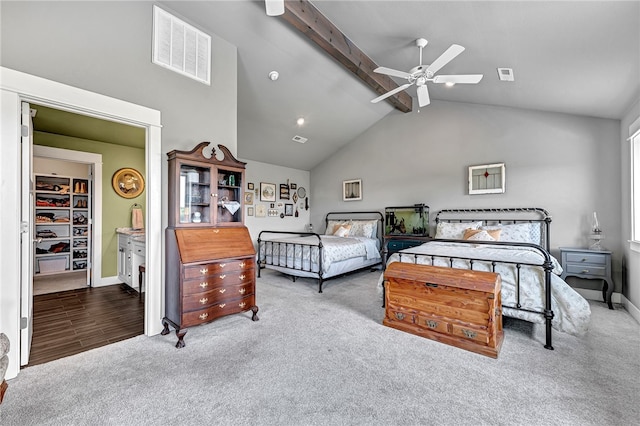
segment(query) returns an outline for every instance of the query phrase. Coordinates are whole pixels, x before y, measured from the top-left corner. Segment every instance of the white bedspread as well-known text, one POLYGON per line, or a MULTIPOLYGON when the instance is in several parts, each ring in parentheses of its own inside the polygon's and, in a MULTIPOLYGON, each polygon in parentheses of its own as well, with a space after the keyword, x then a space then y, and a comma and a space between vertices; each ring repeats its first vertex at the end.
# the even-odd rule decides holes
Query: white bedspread
MULTIPOLYGON (((314 236, 305 236, 282 239, 264 240, 264 243, 277 242, 273 244, 261 244, 261 258, 267 258, 268 262, 284 266, 291 267, 295 264, 297 268, 311 261, 312 265, 318 265, 318 238, 314 236), (280 258, 280 263, 275 259, 270 258, 280 258), (287 243, 286 245, 276 243, 287 243)), ((321 237, 323 247, 322 268, 325 273, 334 262, 360 257, 370 260, 381 258, 377 245, 377 240, 363 237, 342 237, 323 235, 321 237)))
MULTIPOLYGON (((426 255, 455 256, 489 260, 486 262, 474 261, 473 270, 492 271, 491 260, 543 264, 544 258, 539 251, 528 247, 480 245, 445 242, 431 242, 404 251, 426 255)), ((552 257, 554 268, 551 278, 552 309, 555 314, 551 324, 555 329, 575 335, 581 335, 587 331, 591 312, 587 301, 556 274, 561 274, 562 270, 557 260, 552 257)), ((520 304, 524 308, 540 311, 544 310, 544 269, 536 266, 521 266, 520 271, 520 304)), ((502 287, 501 293, 504 315, 537 323, 544 323, 544 317, 541 315, 509 308, 505 306, 516 306, 516 284, 517 270, 514 265, 497 264, 495 272, 501 275, 502 287)), ((449 258, 434 258, 434 266, 450 267, 449 258)), ((454 260, 453 268, 469 269, 469 262, 464 260, 454 260)), ((431 265, 431 256, 418 256, 417 263, 431 265)), ((414 263, 414 256, 403 254, 402 261, 414 263)), ((394 253, 389 259, 387 264, 398 261, 399 257, 398 253, 394 253)), ((382 286, 383 274, 379 282, 382 286)))

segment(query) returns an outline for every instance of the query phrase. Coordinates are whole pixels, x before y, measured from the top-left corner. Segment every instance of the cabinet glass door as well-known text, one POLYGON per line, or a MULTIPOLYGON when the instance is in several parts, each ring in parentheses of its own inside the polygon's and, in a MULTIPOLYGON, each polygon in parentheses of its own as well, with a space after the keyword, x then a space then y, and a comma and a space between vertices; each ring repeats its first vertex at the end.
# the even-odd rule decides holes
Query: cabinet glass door
POLYGON ((179 201, 179 219, 180 223, 211 223, 211 175, 210 168, 199 167, 186 164, 180 164, 179 201))
POLYGON ((217 223, 221 224, 228 223, 242 222, 242 207, 243 203, 242 196, 242 172, 237 170, 218 168, 217 200, 217 223))

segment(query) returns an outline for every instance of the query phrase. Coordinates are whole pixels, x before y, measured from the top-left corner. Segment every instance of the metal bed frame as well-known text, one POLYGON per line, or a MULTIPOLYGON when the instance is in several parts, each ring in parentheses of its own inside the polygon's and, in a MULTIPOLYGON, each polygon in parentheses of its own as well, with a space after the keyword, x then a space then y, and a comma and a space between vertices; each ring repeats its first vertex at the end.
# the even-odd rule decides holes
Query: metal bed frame
POLYGON ((550 252, 550 229, 551 217, 547 211, 541 208, 500 208, 498 209, 450 209, 440 210, 436 216, 436 225, 441 222, 457 222, 457 223, 482 221, 485 226, 501 224, 530 223, 540 223, 540 245, 528 243, 498 241, 494 242, 439 239, 434 239, 430 241, 442 241, 476 245, 481 244, 492 245, 529 247, 539 252, 545 260, 541 263, 535 263, 496 261, 492 259, 473 258, 444 255, 428 255, 411 252, 411 249, 406 249, 397 253, 401 262, 405 256, 413 257, 413 262, 417 263, 418 257, 430 257, 433 264, 435 258, 448 259, 450 267, 453 268, 454 260, 461 260, 469 262, 469 269, 473 269, 474 262, 491 262, 493 273, 497 264, 510 264, 516 266, 516 306, 510 306, 503 303, 503 307, 529 312, 542 315, 545 320, 546 336, 545 349, 554 350, 552 343, 552 329, 551 325, 554 315, 551 305, 551 276, 553 268, 550 252), (521 266, 535 266, 543 268, 545 277, 545 294, 544 307, 542 311, 523 308, 520 303, 520 270, 521 266), (531 216, 533 218, 508 218, 509 213, 514 213, 531 216), (470 218, 469 214, 479 214, 477 218, 470 218))
MULTIPOLYGON (((295 272, 298 271, 317 275, 319 293, 322 293, 322 286, 324 281, 323 272, 322 263, 324 246, 320 234, 312 232, 300 232, 263 230, 259 233, 258 240, 258 279, 262 270, 268 266, 274 266, 288 269, 292 271, 291 275, 295 283, 296 277, 295 272), (312 249, 318 248, 318 272, 313 272, 313 266, 310 260, 306 269, 304 266, 304 261, 299 262, 301 267, 297 268, 294 261, 292 267, 286 264, 282 264, 280 255, 273 255, 274 251, 279 254, 282 247, 287 254, 290 246, 293 250, 294 258, 299 249, 302 259, 305 253, 309 253, 309 259, 312 249), (317 243, 313 244, 296 243, 279 240, 264 240, 262 234, 276 236, 315 236, 317 239, 317 243), (268 253, 270 253, 270 263, 267 261, 268 257, 268 253)), ((382 213, 378 211, 358 211, 356 212, 330 212, 325 215, 325 230, 330 220, 341 220, 362 221, 377 220, 377 225, 376 234, 381 244, 384 222, 384 217, 382 213)), ((371 268, 382 263, 382 259, 380 262, 373 264, 337 275, 337 276, 367 268, 371 268)))

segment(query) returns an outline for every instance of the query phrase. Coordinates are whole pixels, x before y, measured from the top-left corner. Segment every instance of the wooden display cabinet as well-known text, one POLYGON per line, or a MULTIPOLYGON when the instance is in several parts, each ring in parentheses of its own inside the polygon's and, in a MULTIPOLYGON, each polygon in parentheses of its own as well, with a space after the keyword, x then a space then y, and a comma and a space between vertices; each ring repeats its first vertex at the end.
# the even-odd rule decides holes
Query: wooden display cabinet
POLYGON ((218 145, 222 159, 216 157, 216 150, 209 142, 202 142, 191 151, 172 151, 168 153, 169 169, 169 226, 166 230, 165 312, 162 335, 170 334, 170 326, 174 328, 178 339, 176 348, 185 347, 184 338, 188 327, 207 323, 223 316, 252 310, 252 321, 258 321, 258 308, 255 301, 255 249, 248 230, 243 223, 243 191, 245 164, 234 158, 225 146, 218 145))
POLYGON ((202 142, 191 151, 181 151, 175 150, 168 153, 170 189, 168 196, 169 206, 169 226, 178 227, 239 226, 243 226, 243 191, 245 163, 235 159, 225 146, 217 145, 224 157, 221 161, 216 158, 215 150, 209 142, 202 142))

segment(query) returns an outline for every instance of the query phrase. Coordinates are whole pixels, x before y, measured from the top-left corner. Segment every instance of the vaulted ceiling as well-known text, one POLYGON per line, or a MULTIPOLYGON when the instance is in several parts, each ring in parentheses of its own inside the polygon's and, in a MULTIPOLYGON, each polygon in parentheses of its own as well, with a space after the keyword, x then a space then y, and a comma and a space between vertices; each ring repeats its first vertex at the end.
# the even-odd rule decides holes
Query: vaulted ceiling
MULTIPOLYGON (((640 96, 640 1, 372 1, 312 0, 312 4, 360 50, 378 65, 405 71, 417 65, 419 52, 414 40, 421 37, 429 41, 423 52, 423 64, 428 64, 454 43, 467 49, 440 71, 446 74, 485 74, 480 84, 447 86, 428 83, 432 106, 439 101, 464 102, 615 119, 620 119, 640 96), (497 67, 514 69, 515 82, 500 82, 497 67)), ((232 1, 166 1, 158 4, 198 27, 230 42, 238 47, 238 157, 305 170, 310 170, 388 114, 403 114, 386 101, 374 104, 369 101, 380 94, 281 17, 267 17, 263 1, 236 0, 232 1), (291 140, 296 134, 309 139, 304 145, 291 140), (274 70, 279 72, 279 80, 271 81, 267 75, 274 70), (301 127, 295 123, 300 116, 307 120, 301 127)), ((413 99, 416 95, 415 86, 406 91, 413 99)), ((421 109, 421 114, 429 114, 428 106, 421 109)), ((405 80, 393 78, 401 85, 405 80)))

